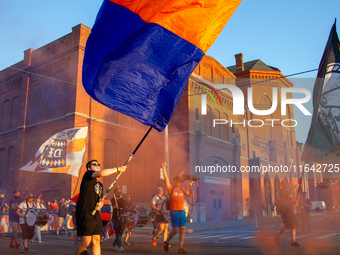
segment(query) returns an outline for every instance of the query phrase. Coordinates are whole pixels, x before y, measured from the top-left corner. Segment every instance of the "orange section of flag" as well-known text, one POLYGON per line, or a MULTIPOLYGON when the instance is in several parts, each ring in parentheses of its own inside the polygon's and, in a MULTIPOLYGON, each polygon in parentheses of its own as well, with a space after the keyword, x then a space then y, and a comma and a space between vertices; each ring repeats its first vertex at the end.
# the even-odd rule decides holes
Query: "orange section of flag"
POLYGON ((72 165, 67 165, 66 167, 62 168, 52 168, 51 171, 53 173, 68 173, 68 172, 72 165))
POLYGON ((160 0, 156 1, 144 0, 135 1, 131 0, 109 0, 112 2, 125 7, 134 13, 139 15, 146 23, 155 23, 163 27, 184 39, 190 42, 201 49, 205 52, 209 49, 242 0, 160 0))
POLYGON ((82 151, 84 147, 86 140, 86 138, 81 138, 77 139, 71 140, 67 148, 67 153, 70 153, 82 151))

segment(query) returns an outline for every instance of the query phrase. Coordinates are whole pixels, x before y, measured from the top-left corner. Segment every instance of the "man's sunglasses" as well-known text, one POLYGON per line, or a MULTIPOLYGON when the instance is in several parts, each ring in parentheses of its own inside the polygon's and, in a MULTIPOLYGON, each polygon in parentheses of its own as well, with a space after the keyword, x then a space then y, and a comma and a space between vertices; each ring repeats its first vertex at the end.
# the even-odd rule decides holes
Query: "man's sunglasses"
POLYGON ((90 165, 97 166, 99 167, 101 165, 98 163, 93 163, 90 165))

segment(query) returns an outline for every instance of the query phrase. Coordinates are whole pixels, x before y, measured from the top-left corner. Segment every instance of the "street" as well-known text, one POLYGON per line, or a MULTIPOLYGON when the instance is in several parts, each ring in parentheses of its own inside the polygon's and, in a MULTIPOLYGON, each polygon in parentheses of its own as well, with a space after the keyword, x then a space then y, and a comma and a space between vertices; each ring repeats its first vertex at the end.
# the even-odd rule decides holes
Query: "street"
MULTIPOLYGON (((255 220, 244 219, 237 221, 230 220, 228 221, 188 224, 184 248, 191 254, 279 254, 295 254, 299 255, 309 254, 313 255, 324 254, 339 254, 340 244, 340 235, 339 231, 340 223, 340 218, 338 214, 331 214, 315 213, 311 215, 311 233, 301 234, 298 229, 297 240, 301 243, 301 247, 290 247, 290 232, 286 233, 282 238, 279 246, 277 247, 274 242, 274 235, 278 233, 282 225, 280 217, 266 218, 259 218, 257 222, 257 229, 255 220)), ((58 236, 50 234, 44 233, 42 237, 43 243, 39 245, 37 242, 29 243, 29 249, 31 254, 72 254, 74 250, 74 244, 72 238, 64 235, 58 236)), ((135 246, 124 246, 125 250, 124 254, 166 254, 161 245, 162 236, 157 241, 158 246, 152 247, 151 242, 152 224, 149 222, 144 228, 133 228, 132 232, 134 240, 137 242, 135 246)), ((9 236, 4 236, 0 241, 0 254, 17 254, 23 252, 20 248, 17 250, 8 248, 10 240, 9 236)), ((116 253, 110 247, 113 240, 112 237, 102 243, 102 254, 111 254, 116 253)), ((174 236, 168 254, 177 254, 178 247, 178 236, 174 236)))

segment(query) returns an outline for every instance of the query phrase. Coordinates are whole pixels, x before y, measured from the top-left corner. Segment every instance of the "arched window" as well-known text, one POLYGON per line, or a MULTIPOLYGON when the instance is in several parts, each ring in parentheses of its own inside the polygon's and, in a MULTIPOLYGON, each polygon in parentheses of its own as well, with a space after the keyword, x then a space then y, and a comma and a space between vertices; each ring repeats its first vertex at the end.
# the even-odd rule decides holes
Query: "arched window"
POLYGON ((227 120, 228 123, 223 125, 221 125, 221 139, 227 141, 229 141, 229 124, 230 126, 228 116, 226 113, 223 113, 222 116, 223 119, 227 120))
MULTIPOLYGON (((221 138, 221 125, 217 124, 219 125, 215 125, 215 127, 212 126, 212 136, 217 138, 221 138)), ((216 109, 214 109, 213 114, 212 122, 215 119, 220 119, 220 112, 216 109)))
POLYGON ((13 146, 9 147, 8 152, 8 171, 14 171, 15 167, 15 157, 16 153, 15 148, 16 147, 13 146))
POLYGON ((14 97, 12 101, 12 106, 11 117, 10 128, 13 129, 17 127, 18 126, 19 104, 19 97, 14 97))
POLYGON ((207 114, 202 116, 204 116, 204 125, 203 129, 206 134, 212 136, 212 111, 210 107, 211 106, 207 106, 207 114))
POLYGON ((5 131, 9 130, 10 124, 10 101, 8 100, 6 100, 3 105, 2 120, 2 126, 1 130, 4 131, 5 131))
POLYGON ((200 117, 200 113, 198 108, 195 108, 195 117, 196 121, 199 121, 200 120, 199 115, 200 117))
POLYGON ((6 152, 5 148, 1 148, 0 151, 0 163, 1 161, 0 168, 0 173, 3 172, 5 172, 6 166, 7 165, 6 162, 6 152))
POLYGON ((1 133, 2 121, 2 104, 0 104, 0 131, 1 133))

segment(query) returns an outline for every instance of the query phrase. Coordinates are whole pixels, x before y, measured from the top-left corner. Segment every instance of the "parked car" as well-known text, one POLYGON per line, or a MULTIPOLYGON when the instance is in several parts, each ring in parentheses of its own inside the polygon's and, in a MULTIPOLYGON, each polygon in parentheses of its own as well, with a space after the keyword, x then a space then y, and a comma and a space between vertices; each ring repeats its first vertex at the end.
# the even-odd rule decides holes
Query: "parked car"
POLYGON ((138 220, 136 224, 136 227, 144 227, 147 223, 149 220, 149 214, 147 210, 144 206, 137 206, 136 209, 138 212, 138 220))
POLYGON ((311 201, 311 205, 312 204, 311 210, 319 212, 320 211, 322 211, 326 209, 326 205, 324 201, 311 201))

